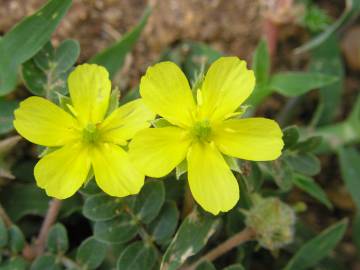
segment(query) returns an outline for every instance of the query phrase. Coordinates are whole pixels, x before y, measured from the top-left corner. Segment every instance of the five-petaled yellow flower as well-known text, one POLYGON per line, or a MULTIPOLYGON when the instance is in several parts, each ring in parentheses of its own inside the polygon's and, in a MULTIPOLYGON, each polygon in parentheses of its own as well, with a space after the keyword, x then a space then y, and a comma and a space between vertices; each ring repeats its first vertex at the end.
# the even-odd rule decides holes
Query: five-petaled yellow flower
POLYGON ((46 194, 60 199, 64 199, 72 195, 84 184, 91 169, 93 170, 98 186, 110 195, 120 197, 138 193, 144 182, 144 175, 134 168, 129 159, 128 154, 121 146, 126 145, 128 140, 132 138, 136 132, 149 126, 155 115, 143 104, 142 100, 138 99, 118 108, 106 117, 110 99, 111 85, 108 73, 105 68, 95 65, 84 64, 79 66, 69 75, 68 84, 71 100, 71 104, 67 106, 71 113, 67 112, 44 98, 38 97, 31 97, 22 102, 15 112, 14 126, 21 135, 33 143, 49 147, 57 147, 54 151, 44 156, 36 165, 34 173, 38 186, 46 190, 46 194))
POLYGON ((187 160, 189 185, 194 198, 204 209, 214 214, 227 211, 234 207, 239 198, 239 187, 237 181, 225 160, 223 155, 249 160, 260 161, 273 160, 280 156, 283 145, 281 130, 276 122, 265 118, 257 118, 239 119, 236 111, 239 107, 249 96, 254 88, 255 80, 253 72, 246 68, 246 63, 235 57, 223 57, 213 63, 210 67, 201 86, 197 91, 197 97, 195 102, 188 82, 185 76, 175 64, 170 62, 163 62, 150 67, 141 80, 140 92, 145 104, 151 109, 170 123, 170 126, 158 128, 148 128, 138 132, 129 145, 129 154, 135 165, 146 175, 153 177, 161 177, 166 175, 185 159, 187 160))

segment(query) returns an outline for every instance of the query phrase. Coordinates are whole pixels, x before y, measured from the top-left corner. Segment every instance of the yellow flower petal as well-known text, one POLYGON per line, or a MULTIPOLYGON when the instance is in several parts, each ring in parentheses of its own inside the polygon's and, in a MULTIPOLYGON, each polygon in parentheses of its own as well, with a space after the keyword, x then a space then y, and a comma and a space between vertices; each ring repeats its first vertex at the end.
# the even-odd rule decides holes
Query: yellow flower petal
POLYGON ((84 64, 76 67, 74 71, 68 76, 68 85, 73 107, 77 117, 84 126, 90 123, 96 124, 102 120, 107 110, 111 91, 111 84, 107 70, 103 67, 93 64, 84 64))
POLYGON ((195 110, 195 104, 189 84, 184 74, 176 64, 169 62, 162 62, 151 67, 147 70, 146 74, 142 77, 140 85, 140 93, 146 105, 155 112, 173 124, 184 127, 189 126, 192 122, 192 115, 195 110))
POLYGON ((129 144, 129 150, 130 158, 139 169, 146 175, 153 177, 163 177, 172 171, 181 161, 185 159, 190 142, 190 138, 186 135, 186 131, 177 127, 165 127, 163 128, 151 128, 145 129, 137 133, 129 144))
POLYGON ((133 165, 129 160, 128 155, 121 147, 113 144, 104 143, 96 145, 92 151, 92 163, 96 181, 98 185, 103 191, 112 196, 121 197, 133 194, 137 194, 140 190, 144 183, 144 175, 137 171, 133 165))
POLYGON ((190 189, 195 200, 199 205, 207 211, 215 215, 219 213, 228 211, 234 207, 239 199, 239 187, 237 181, 221 154, 213 144, 205 143, 194 143, 191 147, 187 157, 188 165, 188 178, 190 189))
POLYGON ((273 120, 262 118, 249 118, 247 119, 230 119, 225 121, 218 127, 214 131, 214 140, 220 151, 227 155, 247 160, 262 161, 273 160, 277 158, 281 155, 281 151, 283 147, 282 132, 278 124, 273 120))
POLYGON ((150 111, 140 98, 136 100, 128 103, 120 107, 113 112, 105 120, 100 126, 101 137, 103 141, 111 142, 117 144, 125 144, 127 140, 131 139, 138 131, 150 126, 151 122, 154 119, 155 115, 152 111, 150 111))
POLYGON ((201 114, 205 117, 212 121, 222 120, 237 109, 250 95, 255 85, 255 79, 253 71, 247 69, 245 61, 241 61, 238 57, 221 57, 211 65, 206 75, 201 88, 201 114))
POLYGON ((80 134, 76 130, 76 120, 69 114, 51 102, 41 97, 30 97, 20 103, 20 107, 15 112, 14 126, 17 131, 20 134, 28 140, 36 144, 47 146, 59 146, 64 145, 80 134))
POLYGON ((34 171, 35 178, 37 182, 37 185, 45 190, 48 196, 55 197, 59 199, 65 199, 71 196, 79 189, 86 179, 90 168, 90 161, 87 149, 83 147, 80 143, 65 146, 43 157, 36 165, 34 171))

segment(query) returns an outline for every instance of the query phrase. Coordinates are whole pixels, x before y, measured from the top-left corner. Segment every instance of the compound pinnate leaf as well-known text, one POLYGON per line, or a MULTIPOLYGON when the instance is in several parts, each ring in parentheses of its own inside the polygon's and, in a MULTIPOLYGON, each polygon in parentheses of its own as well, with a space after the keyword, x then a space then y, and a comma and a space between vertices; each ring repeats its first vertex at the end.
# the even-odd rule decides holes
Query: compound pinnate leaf
POLYGON ((16 225, 12 225, 9 229, 8 231, 9 239, 9 244, 10 250, 14 253, 19 253, 23 250, 25 243, 25 238, 22 231, 16 225))
POLYGON ((27 270, 28 268, 28 263, 22 257, 18 256, 10 258, 7 262, 2 265, 0 269, 3 270, 27 270))
POLYGON ((47 249, 51 252, 55 254, 63 254, 68 250, 69 246, 68 238, 66 229, 62 224, 58 223, 51 228, 47 240, 47 249))
POLYGON ((209 261, 205 261, 203 262, 196 267, 196 270, 216 270, 215 266, 210 262, 209 261))
POLYGON ((175 236, 168 247, 162 260, 161 267, 162 270, 174 270, 179 268, 185 261, 189 257, 195 254, 201 250, 206 244, 208 240, 214 233, 219 223, 219 220, 207 214, 201 214, 198 210, 194 210, 183 222, 180 227, 175 236))
POLYGON ((102 242, 107 243, 116 243, 120 244, 121 243, 125 243, 129 241, 135 237, 138 231, 138 227, 130 215, 126 213, 119 214, 119 216, 112 220, 96 222, 94 228, 94 235, 96 239, 102 242))
POLYGON ((123 204, 121 204, 121 200, 119 198, 115 198, 103 193, 90 196, 86 199, 84 204, 83 211, 84 216, 93 221, 103 221, 111 219, 115 217, 120 214, 121 209, 123 208, 123 204))
POLYGON ((76 257, 76 261, 85 269, 91 270, 92 269, 97 269, 101 264, 105 258, 107 250, 107 245, 101 242, 100 242, 93 237, 91 237, 82 242, 82 243, 78 249, 77 252, 76 257))
POLYGON ((176 229, 178 222, 179 216, 179 212, 174 202, 168 201, 163 206, 157 218, 153 222, 149 224, 149 228, 151 232, 152 238, 159 244, 166 244, 170 240, 176 229))
POLYGON ((163 183, 159 181, 155 182, 150 182, 146 183, 139 194, 137 195, 133 212, 136 217, 144 223, 149 223, 157 217, 165 200, 165 189, 163 183))
POLYGON ((117 262, 117 270, 152 270, 156 262, 157 256, 157 252, 154 246, 145 243, 141 241, 136 241, 125 248, 121 254, 117 262))
POLYGON ((37 258, 32 264, 30 270, 62 270, 63 268, 57 263, 57 259, 56 256, 52 255, 44 255, 42 256, 37 258))
POLYGON ((288 126, 290 127, 286 127, 283 131, 283 133, 284 149, 292 148, 290 147, 294 146, 297 143, 300 136, 298 128, 295 126, 288 126))

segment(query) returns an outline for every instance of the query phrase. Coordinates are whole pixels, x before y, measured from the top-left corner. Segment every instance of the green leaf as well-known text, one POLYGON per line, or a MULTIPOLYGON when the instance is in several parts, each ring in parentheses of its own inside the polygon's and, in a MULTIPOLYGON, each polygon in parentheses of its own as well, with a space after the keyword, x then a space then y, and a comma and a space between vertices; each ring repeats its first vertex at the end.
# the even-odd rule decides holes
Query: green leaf
POLYGON ((112 197, 103 193, 90 196, 85 200, 83 210, 83 215, 87 218, 93 221, 103 221, 111 219, 115 217, 120 214, 121 209, 123 208, 123 204, 121 204, 121 199, 112 197))
POLYGON ((134 209, 134 214, 136 218, 140 220, 144 223, 147 224, 156 218, 160 211, 162 206, 165 201, 165 189, 163 184, 160 180, 155 182, 147 182, 143 187, 140 192, 136 197, 134 209))
POLYGON ((162 270, 174 270, 179 268, 185 261, 189 257, 199 252, 206 244, 209 238, 214 234, 219 223, 219 220, 207 214, 202 214, 198 211, 194 210, 183 222, 180 227, 165 253, 162 260, 161 267, 162 270))
POLYGON ((339 159, 341 172, 342 177, 346 187, 356 205, 357 209, 360 209, 360 180, 359 182, 360 176, 360 155, 356 149, 352 148, 340 148, 338 152, 339 159))
POLYGON ((51 228, 47 240, 47 249, 51 252, 55 254, 63 254, 68 250, 69 246, 68 238, 66 229, 62 224, 58 223, 51 228))
POLYGON ((319 173, 321 169, 321 165, 319 159, 314 155, 310 153, 299 153, 295 154, 288 154, 284 156, 285 161, 288 163, 293 170, 301 174, 304 174, 309 176, 313 176, 319 173))
POLYGON ((67 92, 66 78, 69 70, 75 63, 80 53, 79 44, 73 40, 66 40, 61 43, 57 49, 54 49, 50 43, 45 46, 31 59, 23 64, 22 69, 22 76, 26 86, 33 94, 50 98, 54 100, 59 97, 55 93, 66 94, 67 92))
POLYGON ((265 39, 261 40, 257 47, 253 56, 253 60, 252 65, 255 75, 257 85, 258 84, 267 84, 269 79, 270 69, 270 58, 267 43, 265 39))
POLYGON ((62 42, 55 52, 53 65, 55 66, 54 71, 55 74, 59 74, 68 71, 76 62, 79 56, 80 52, 80 46, 78 42, 79 41, 69 39, 62 42))
POLYGON ((8 231, 9 239, 9 244, 10 250, 14 253, 20 253, 23 249, 25 245, 25 238, 21 230, 16 225, 12 225, 9 229, 8 231))
POLYGON ((321 88, 319 92, 320 96, 320 101, 313 118, 312 123, 313 126, 327 124, 331 122, 337 114, 337 110, 333 108, 338 108, 340 104, 343 88, 345 68, 343 63, 341 51, 339 47, 339 39, 334 35, 317 48, 311 52, 310 68, 308 69, 312 72, 317 72, 334 76, 340 79, 335 82, 321 88))
POLYGON ((117 262, 117 270, 152 270, 156 262, 157 256, 157 252, 154 246, 146 244, 141 241, 136 241, 125 248, 125 249, 121 254, 117 262))
POLYGON ((338 80, 338 78, 334 76, 330 75, 316 73, 300 72, 285 72, 283 73, 279 73, 272 76, 270 82, 270 88, 275 90, 279 93, 285 96, 289 97, 293 97, 302 95, 306 93, 311 90, 319 88, 332 84, 338 80))
POLYGON ((293 183, 299 188, 307 193, 311 196, 319 201, 324 204, 327 208, 332 209, 333 207, 326 194, 320 186, 311 178, 304 175, 296 174, 293 178, 293 183))
POLYGON ((106 221, 96 222, 94 228, 94 235, 96 239, 102 242, 109 243, 118 243, 118 244, 127 242, 134 238, 138 232, 138 227, 136 223, 132 219, 130 215, 126 213, 122 213, 116 218, 112 220, 106 221))
POLYGON ((7 245, 9 236, 8 235, 8 231, 4 222, 2 218, 0 216, 0 249, 6 246, 7 245))
POLYGON ((314 136, 307 138, 307 139, 298 143, 294 146, 293 145, 292 150, 296 150, 302 152, 310 152, 316 150, 316 149, 321 143, 323 139, 321 136, 314 136))
POLYGON ((149 224, 149 229, 151 233, 152 238, 159 244, 166 244, 170 240, 176 229, 179 217, 179 212, 177 208, 175 203, 171 201, 167 201, 163 206, 157 218, 153 222, 149 224))
POLYGON ((30 59, 29 61, 25 62, 22 66, 22 77, 24 81, 24 83, 26 87, 32 94, 41 96, 45 96, 46 94, 46 90, 45 88, 47 84, 47 77, 41 69, 35 64, 34 60, 30 59))
POLYGON ((14 111, 18 106, 18 101, 8 100, 7 100, 0 98, 0 135, 5 134, 13 130, 14 111))
POLYGON ((45 44, 41 50, 33 57, 34 63, 40 70, 45 72, 46 71, 50 69, 52 64, 52 59, 53 61, 55 51, 51 43, 51 41, 49 41, 49 42, 45 44))
POLYGON ((44 255, 37 258, 36 259, 32 264, 30 270, 62 270, 63 268, 57 262, 57 258, 53 255, 44 255))
POLYGON ((298 128, 295 126, 288 126, 290 127, 286 127, 283 131, 283 137, 284 145, 284 149, 288 149, 297 144, 298 140, 300 136, 298 128))
POLYGON ((292 187, 292 181, 293 173, 292 169, 287 162, 283 160, 283 158, 280 159, 272 162, 268 165, 270 175, 272 176, 277 186, 283 191, 289 191, 292 187))
POLYGON ((210 262, 209 261, 205 261, 201 263, 196 267, 196 270, 216 270, 215 266, 210 262))
POLYGON ((245 267, 240 264, 235 264, 230 266, 229 266, 223 269, 224 270, 246 270, 245 267))
POLYGON ((139 38, 141 33, 147 22, 149 16, 151 12, 151 8, 147 8, 143 16, 138 25, 134 27, 131 31, 125 34, 120 40, 110 47, 99 53, 93 57, 90 61, 91 63, 95 63, 106 67, 110 74, 110 77, 113 78, 116 74, 122 67, 125 59, 126 54, 129 53, 139 38))
POLYGON ((0 59, 2 60, 0 64, 0 95, 4 95, 12 91, 15 87, 16 83, 18 66, 28 60, 40 50, 50 38, 58 24, 69 8, 72 2, 71 0, 66 0, 60 1, 56 0, 52 0, 34 14, 31 16, 27 17, 18 24, 1 38, 0 43, 0 59))
POLYGON ((104 243, 97 241, 94 237, 90 237, 81 243, 76 255, 76 261, 85 269, 91 270, 92 269, 97 269, 101 264, 105 258, 107 251, 107 247, 104 243))
POLYGON ((0 270, 26 270, 28 263, 21 257, 17 256, 10 258, 3 266, 2 264, 0 270))
POLYGON ((360 2, 357 0, 347 0, 346 3, 346 7, 340 18, 333 24, 320 34, 312 39, 311 40, 295 50, 295 53, 300 53, 313 49, 317 47, 327 40, 328 38, 334 34, 339 30, 345 25, 358 16, 360 12, 360 2))
POLYGON ((0 201, 1 203, 7 211, 8 214, 11 219, 16 222, 24 216, 28 214, 39 215, 45 214, 47 209, 49 200, 43 192, 38 188, 34 185, 14 184, 8 186, 1 190, 0 195, 0 201))
POLYGON ((314 266, 321 260, 327 256, 330 252, 332 250, 336 247, 337 243, 341 240, 346 230, 348 224, 347 220, 343 220, 329 227, 325 230, 309 241, 304 244, 291 259, 283 270, 303 270, 308 269, 314 266))

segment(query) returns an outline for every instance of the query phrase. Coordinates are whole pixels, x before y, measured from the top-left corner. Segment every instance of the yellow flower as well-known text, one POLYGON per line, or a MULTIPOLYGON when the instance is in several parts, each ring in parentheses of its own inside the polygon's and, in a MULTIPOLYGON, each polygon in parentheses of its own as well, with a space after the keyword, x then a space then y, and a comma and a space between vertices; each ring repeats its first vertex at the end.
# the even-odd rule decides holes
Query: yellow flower
POLYGON ((148 127, 155 115, 146 107, 140 99, 131 102, 114 110, 109 116, 105 117, 108 109, 111 89, 111 84, 108 73, 105 68, 95 65, 84 64, 79 66, 69 75, 68 84, 71 99, 71 103, 68 107, 70 114, 51 102, 41 97, 31 97, 22 102, 15 112, 14 126, 21 135, 33 143, 49 147, 58 147, 54 151, 44 156, 35 166, 34 173, 38 186, 44 189, 49 196, 64 199, 70 197, 84 184, 91 169, 93 170, 98 186, 110 195, 120 197, 138 193, 144 182, 144 175, 134 168, 129 159, 128 154, 121 146, 125 146, 128 140, 132 138, 137 131, 148 127))
POLYGON ((146 175, 153 177, 162 177, 169 173, 186 158, 188 167, 188 179, 190 188, 194 198, 205 210, 216 215, 221 211, 229 211, 237 202, 239 198, 239 189, 237 181, 224 159, 223 155, 249 160, 259 161, 274 160, 280 155, 283 144, 281 130, 276 122, 265 118, 257 118, 239 119, 236 111, 239 107, 249 96, 254 88, 255 80, 253 72, 246 69, 246 63, 235 57, 223 57, 213 63, 209 69, 201 86, 197 91, 197 97, 195 102, 188 82, 185 76, 175 64, 170 62, 163 62, 150 67, 141 81, 140 92, 145 104, 156 113, 170 122, 170 126, 159 128, 147 128, 136 134, 129 145, 129 154, 135 165, 146 175))

